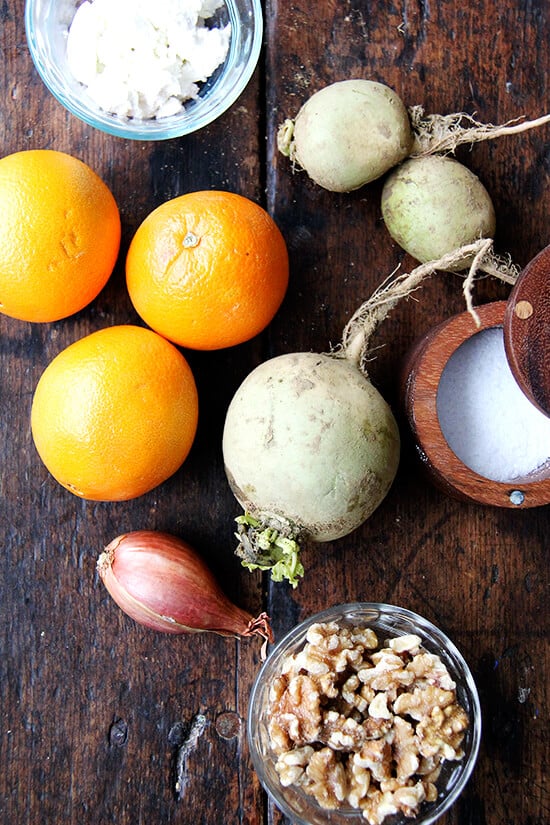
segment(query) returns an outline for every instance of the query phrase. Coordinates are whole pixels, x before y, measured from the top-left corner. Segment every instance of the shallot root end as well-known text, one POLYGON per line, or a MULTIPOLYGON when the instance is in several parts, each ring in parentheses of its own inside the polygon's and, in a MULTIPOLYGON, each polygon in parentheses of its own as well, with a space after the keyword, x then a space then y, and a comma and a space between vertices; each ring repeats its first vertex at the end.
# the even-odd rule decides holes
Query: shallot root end
POLYGON ((261 660, 265 661, 267 654, 267 648, 268 644, 273 644, 274 640, 273 632, 271 627, 270 618, 266 612, 263 612, 255 618, 251 619, 246 629, 241 635, 245 637, 256 635, 260 636, 263 640, 260 656, 261 660))

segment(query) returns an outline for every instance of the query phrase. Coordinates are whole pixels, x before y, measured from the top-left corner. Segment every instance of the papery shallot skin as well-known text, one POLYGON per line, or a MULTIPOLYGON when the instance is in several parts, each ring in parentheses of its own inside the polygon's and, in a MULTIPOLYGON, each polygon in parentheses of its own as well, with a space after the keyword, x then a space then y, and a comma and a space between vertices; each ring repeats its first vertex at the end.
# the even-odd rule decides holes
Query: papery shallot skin
POLYGON ((264 613, 256 618, 230 601, 201 557, 187 542, 170 534, 158 531, 142 530, 120 535, 111 542, 99 557, 97 565, 99 575, 113 599, 124 612, 137 622, 156 631, 174 634, 193 632, 212 632, 225 636, 247 636, 256 634, 272 642, 272 635, 268 617, 264 613))

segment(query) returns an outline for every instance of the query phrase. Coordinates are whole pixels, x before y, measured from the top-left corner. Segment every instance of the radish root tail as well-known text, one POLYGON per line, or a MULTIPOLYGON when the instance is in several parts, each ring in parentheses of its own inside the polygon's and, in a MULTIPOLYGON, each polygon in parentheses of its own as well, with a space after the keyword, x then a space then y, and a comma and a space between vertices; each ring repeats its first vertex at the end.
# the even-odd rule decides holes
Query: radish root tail
POLYGON ((437 154, 452 154, 460 144, 472 144, 505 136, 518 134, 541 126, 550 122, 550 113, 533 120, 514 119, 501 125, 485 124, 478 122, 473 116, 463 113, 425 115, 423 106, 414 106, 409 108, 409 114, 415 138, 411 156, 416 157, 437 154))
POLYGON ((421 264, 410 272, 396 275, 396 269, 355 312, 344 328, 341 344, 336 353, 337 357, 345 357, 353 363, 367 376, 367 364, 371 339, 378 326, 402 299, 407 298, 420 287, 424 280, 439 270, 455 273, 468 268, 463 287, 467 309, 479 326, 479 318, 474 308, 472 296, 474 282, 481 274, 493 276, 508 284, 514 284, 519 272, 509 260, 500 258, 493 253, 493 239, 480 239, 474 243, 466 245, 436 260, 421 264))

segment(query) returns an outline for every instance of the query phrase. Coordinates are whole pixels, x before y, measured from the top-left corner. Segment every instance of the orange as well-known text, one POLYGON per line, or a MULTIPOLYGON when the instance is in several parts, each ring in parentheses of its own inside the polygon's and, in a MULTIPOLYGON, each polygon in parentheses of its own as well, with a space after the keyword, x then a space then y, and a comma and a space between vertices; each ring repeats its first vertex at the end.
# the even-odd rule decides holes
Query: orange
POLYGON ((44 370, 35 390, 31 414, 31 425, 34 442, 41 459, 57 481, 77 496, 88 499, 116 501, 134 498, 152 489, 164 481, 178 469, 189 453, 196 433, 198 414, 197 390, 191 370, 184 356, 169 342, 151 330, 131 325, 119 325, 97 331, 75 342, 59 353, 44 370))
POLYGON ((0 159, 0 312, 18 319, 34 322, 52 322, 78 312, 96 297, 107 281, 114 267, 120 246, 121 226, 118 207, 110 190, 91 168, 77 158, 62 152, 41 149, 20 151, 0 159))
POLYGON ((126 273, 128 290, 136 311, 149 326, 170 340, 182 346, 199 350, 213 350, 243 343, 261 332, 271 321, 281 304, 287 289, 289 273, 288 253, 283 236, 272 218, 263 208, 244 196, 222 191, 199 191, 186 194, 165 202, 147 216, 134 235, 127 254, 126 273))

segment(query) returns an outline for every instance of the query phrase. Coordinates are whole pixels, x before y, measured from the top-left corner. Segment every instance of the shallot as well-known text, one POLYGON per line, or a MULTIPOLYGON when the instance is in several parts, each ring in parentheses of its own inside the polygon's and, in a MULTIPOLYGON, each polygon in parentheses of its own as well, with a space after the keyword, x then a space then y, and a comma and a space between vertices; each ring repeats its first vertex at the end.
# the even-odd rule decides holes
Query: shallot
POLYGON ((100 555, 97 564, 98 572, 109 593, 121 609, 138 623, 158 631, 174 634, 193 632, 213 632, 223 636, 260 636, 267 642, 273 641, 269 617, 263 612, 256 618, 231 602, 221 589, 211 572, 197 552, 185 541, 167 533, 149 530, 141 530, 120 535, 111 542, 100 555))

